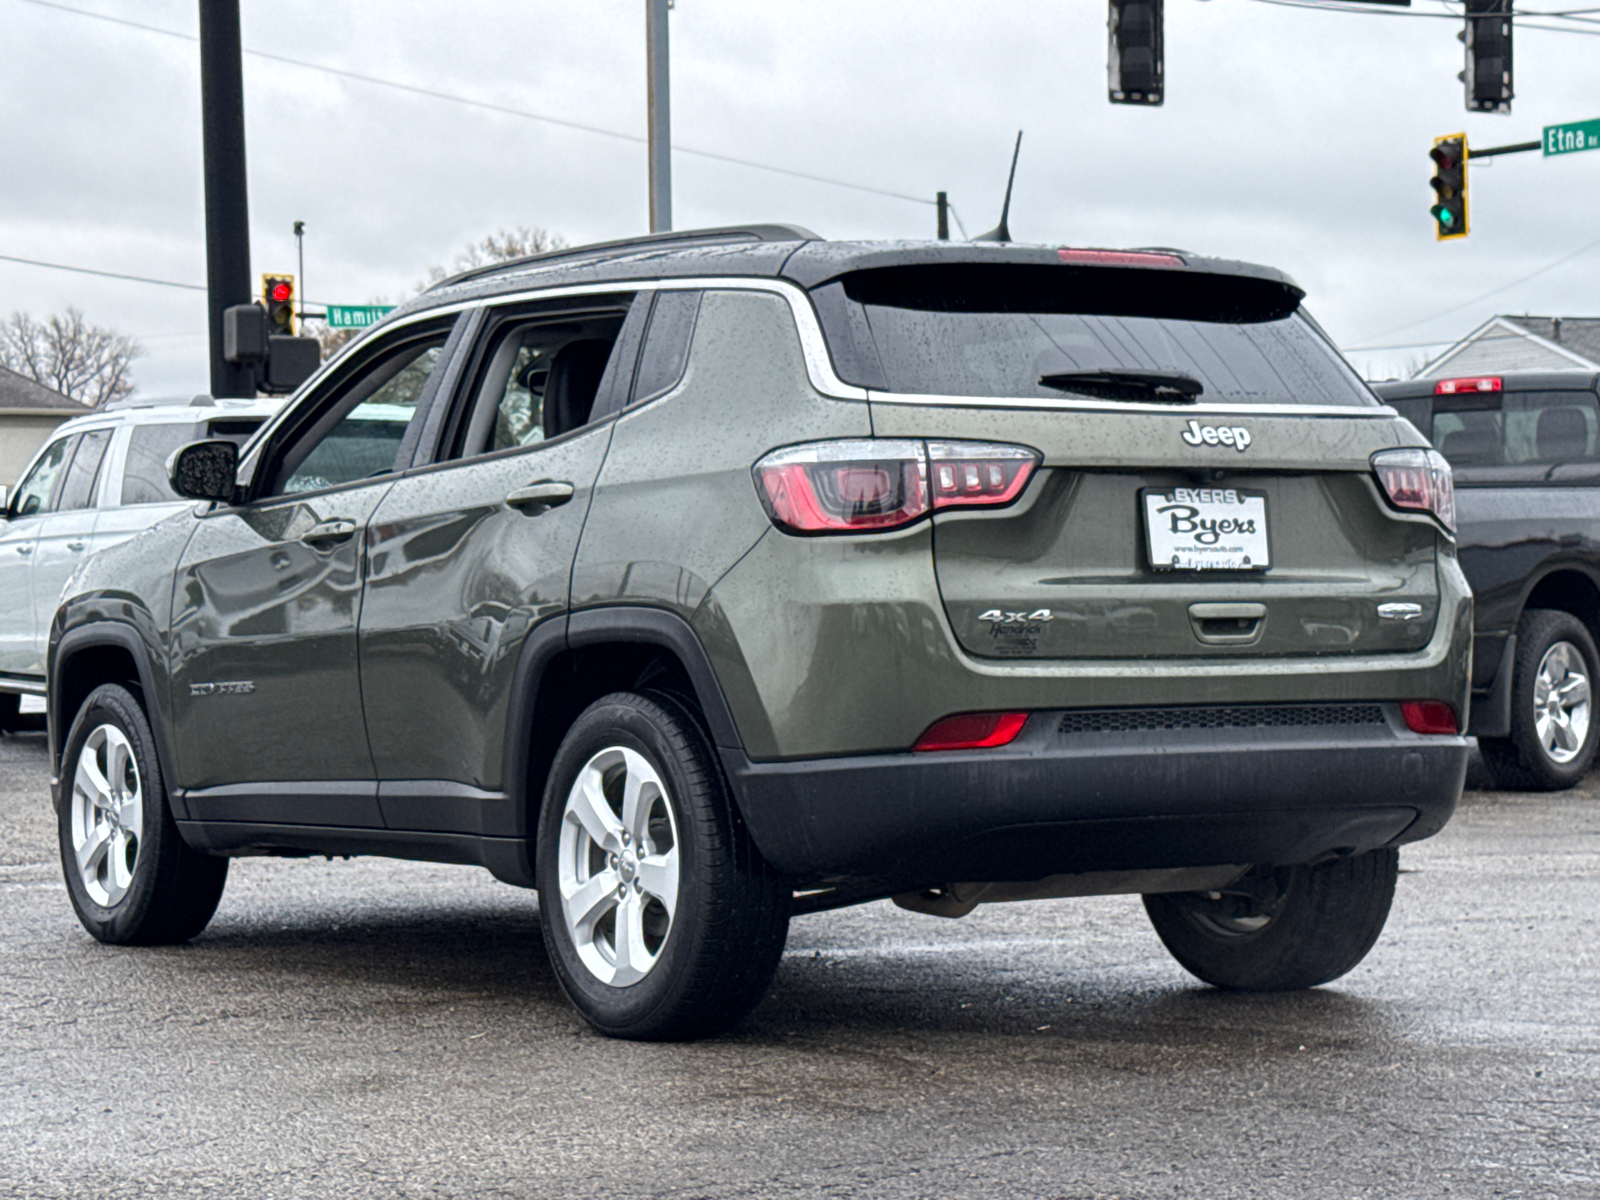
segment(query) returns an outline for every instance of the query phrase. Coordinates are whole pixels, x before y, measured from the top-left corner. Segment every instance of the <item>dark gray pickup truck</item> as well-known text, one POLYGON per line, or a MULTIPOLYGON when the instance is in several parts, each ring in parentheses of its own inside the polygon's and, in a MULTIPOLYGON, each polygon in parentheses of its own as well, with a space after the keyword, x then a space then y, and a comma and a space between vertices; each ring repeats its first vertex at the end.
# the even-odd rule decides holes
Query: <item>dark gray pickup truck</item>
POLYGON ((1428 437, 1455 469, 1460 560, 1476 598, 1470 733, 1478 736, 1485 762, 1500 787, 1523 790, 1553 790, 1573 786, 1593 762, 1600 723, 1594 720, 1592 687, 1600 668, 1595 642, 1600 636, 1600 392, 1600 374, 1580 371, 1525 372, 1375 385, 1376 392, 1428 437))

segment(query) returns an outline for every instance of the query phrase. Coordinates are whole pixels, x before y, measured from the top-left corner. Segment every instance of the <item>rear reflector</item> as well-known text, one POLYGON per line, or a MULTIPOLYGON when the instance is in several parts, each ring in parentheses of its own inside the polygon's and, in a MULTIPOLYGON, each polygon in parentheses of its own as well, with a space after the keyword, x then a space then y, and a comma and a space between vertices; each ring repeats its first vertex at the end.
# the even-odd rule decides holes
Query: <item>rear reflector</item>
POLYGON ((1456 713, 1448 703, 1437 701, 1408 701, 1401 704, 1404 720, 1411 731, 1422 734, 1456 735, 1459 731, 1456 713))
POLYGON ((1131 251, 1118 251, 1062 248, 1057 251, 1060 261, 1067 264, 1149 267, 1182 267, 1187 264, 1181 257, 1171 254, 1131 251))
POLYGON ((1020 732, 1029 716, 1027 712, 992 712, 962 714, 941 719, 928 728, 913 747, 918 751, 934 751, 998 747, 1011 743, 1020 732))
POLYGON ((1502 377, 1466 377, 1464 378, 1442 380, 1436 383, 1435 395, 1451 395, 1484 392, 1498 392, 1502 390, 1502 377))

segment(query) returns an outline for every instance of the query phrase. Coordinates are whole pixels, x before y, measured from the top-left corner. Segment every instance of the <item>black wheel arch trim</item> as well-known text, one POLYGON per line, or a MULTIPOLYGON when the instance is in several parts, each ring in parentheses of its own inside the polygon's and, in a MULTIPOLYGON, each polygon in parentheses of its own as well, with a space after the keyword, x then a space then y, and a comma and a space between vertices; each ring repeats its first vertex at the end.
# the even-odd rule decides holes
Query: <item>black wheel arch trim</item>
POLYGON ((640 606, 613 606, 586 609, 549 619, 533 629, 524 640, 507 709, 502 790, 518 802, 530 838, 534 834, 532 806, 540 798, 528 795, 529 739, 535 705, 550 666, 562 652, 611 643, 651 644, 673 652, 687 671, 711 739, 718 749, 744 750, 731 711, 706 651, 687 620, 670 610, 640 606))
POLYGON ((51 648, 47 674, 48 741, 52 773, 52 802, 58 809, 61 798, 61 769, 65 738, 73 716, 60 712, 60 685, 64 666, 82 652, 104 646, 113 646, 127 651, 135 664, 146 713, 155 742, 158 763, 176 819, 186 819, 187 813, 182 810, 181 792, 175 785, 176 778, 161 693, 156 684, 147 644, 132 625, 117 621, 101 620, 68 629, 51 648))

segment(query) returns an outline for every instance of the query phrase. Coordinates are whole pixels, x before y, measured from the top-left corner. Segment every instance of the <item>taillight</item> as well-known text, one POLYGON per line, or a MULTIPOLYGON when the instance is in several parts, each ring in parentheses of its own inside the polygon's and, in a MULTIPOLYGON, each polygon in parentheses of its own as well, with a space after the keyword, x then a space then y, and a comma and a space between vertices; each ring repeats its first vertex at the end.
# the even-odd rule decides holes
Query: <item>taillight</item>
POLYGON ((1398 508, 1428 512, 1453 533, 1456 526, 1455 504, 1452 471, 1448 463, 1436 450, 1413 449, 1382 451, 1372 456, 1372 466, 1391 503, 1398 508))
POLYGON ((870 532, 904 527, 936 509, 1007 505, 1019 496, 1042 458, 1036 451, 1020 446, 970 442, 933 442, 891 439, 854 439, 811 443, 774 451, 758 461, 753 469, 759 495, 773 522, 787 531, 806 534, 870 532))
POLYGON ((1456 735, 1459 731, 1457 716, 1452 706, 1447 703, 1438 701, 1406 701, 1401 704, 1403 718, 1411 731, 1422 734, 1456 735))
POLYGON ((929 751, 988 748, 1006 745, 1013 741, 1025 725, 1028 716, 1027 712, 988 712, 962 714, 942 719, 930 726, 920 737, 913 748, 918 751, 929 751))
POLYGON ((1435 389, 1435 395, 1451 395, 1502 391, 1502 377, 1466 377, 1437 381, 1435 389))

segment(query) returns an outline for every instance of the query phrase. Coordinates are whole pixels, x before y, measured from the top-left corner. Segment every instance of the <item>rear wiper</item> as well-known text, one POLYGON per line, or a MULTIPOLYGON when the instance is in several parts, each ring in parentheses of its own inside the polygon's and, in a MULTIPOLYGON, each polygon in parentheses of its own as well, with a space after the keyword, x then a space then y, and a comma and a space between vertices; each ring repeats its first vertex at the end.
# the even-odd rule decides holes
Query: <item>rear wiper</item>
POLYGON ((1041 376, 1037 382, 1042 386, 1104 398, 1152 401, 1166 403, 1192 403, 1205 391, 1201 380, 1182 372, 1109 368, 1095 371, 1049 373, 1041 376))

